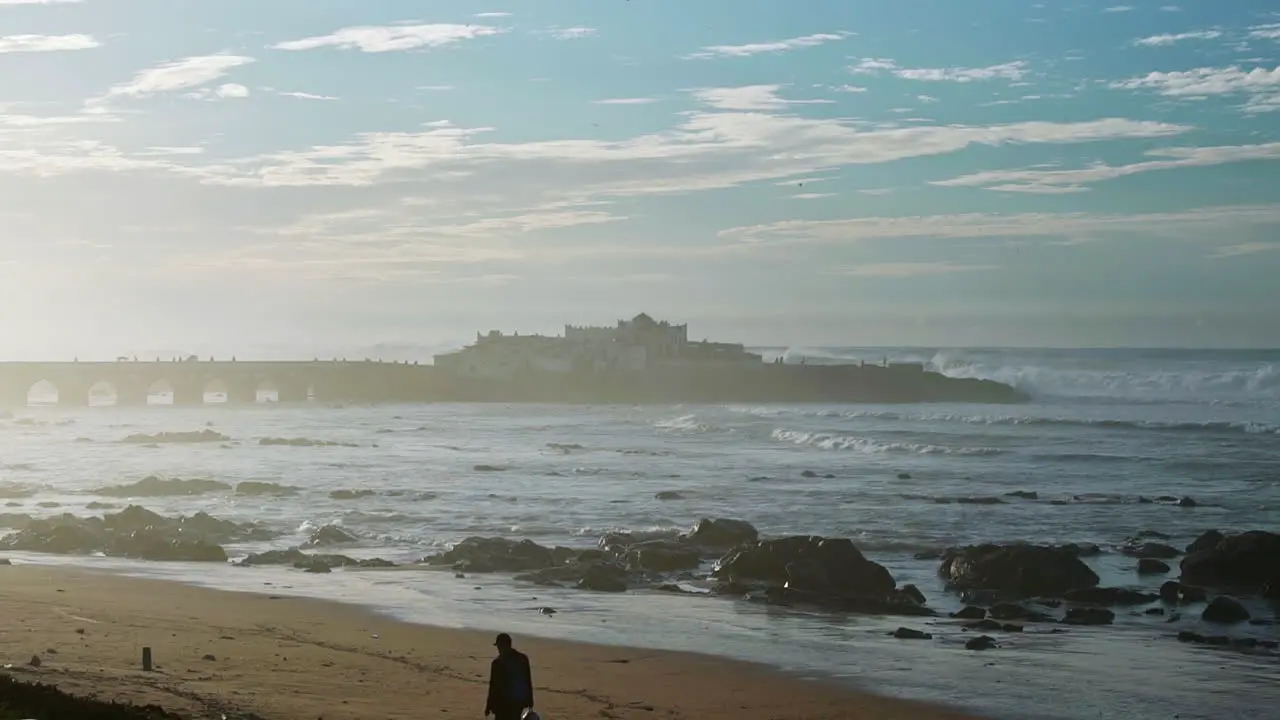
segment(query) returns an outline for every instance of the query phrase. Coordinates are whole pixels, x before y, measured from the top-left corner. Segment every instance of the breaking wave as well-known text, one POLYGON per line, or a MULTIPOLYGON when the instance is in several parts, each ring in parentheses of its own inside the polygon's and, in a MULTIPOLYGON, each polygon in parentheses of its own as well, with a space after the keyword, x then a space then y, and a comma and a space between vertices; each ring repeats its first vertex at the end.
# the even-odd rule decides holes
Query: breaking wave
POLYGON ((894 453, 906 453, 926 455, 936 455, 989 456, 1003 454, 1004 450, 988 447, 951 447, 928 444, 901 442, 884 442, 865 437, 829 433, 776 429, 772 432, 772 438, 777 441, 826 450, 855 451, 871 454, 894 453))

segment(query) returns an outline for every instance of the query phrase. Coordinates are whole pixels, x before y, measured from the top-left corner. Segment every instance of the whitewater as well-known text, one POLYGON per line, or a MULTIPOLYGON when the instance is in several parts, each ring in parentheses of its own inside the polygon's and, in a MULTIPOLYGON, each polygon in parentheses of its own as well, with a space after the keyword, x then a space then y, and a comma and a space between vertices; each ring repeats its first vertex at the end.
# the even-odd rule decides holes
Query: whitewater
MULTIPOLYGON (((1034 400, 1024 405, 852 405, 594 406, 484 404, 369 406, 288 405, 63 409, 41 406, 18 409, 0 423, 0 502, 8 513, 99 515, 103 504, 137 503, 167 516, 205 511, 224 519, 261 523, 288 533, 281 540, 227 547, 232 556, 297 544, 318 526, 339 524, 362 539, 344 554, 410 563, 473 534, 528 538, 541 544, 587 547, 611 530, 674 532, 703 517, 744 518, 766 535, 807 534, 848 537, 902 582, 917 583, 934 609, 955 610, 961 601, 941 586, 932 557, 943 548, 982 542, 1096 543, 1106 552, 1090 561, 1107 585, 1152 589, 1167 577, 1139 577, 1115 546, 1141 530, 1159 530, 1181 547, 1205 530, 1280 530, 1280 351, 1052 350, 849 348, 760 348, 767 362, 919 362, 950 376, 995 379, 1028 391, 1034 400), (278 483, 299 488, 295 495, 266 498, 229 493, 123 500, 94 492, 150 476, 278 483), (208 428, 230 437, 229 442, 148 445, 121 443, 127 435, 208 428), (318 447, 261 446, 263 437, 303 437, 342 445, 318 447), (340 490, 372 490, 369 496, 334 499, 340 490)), ((642 592, 610 595, 524 585, 494 575, 466 577, 414 568, 387 572, 342 571, 316 576, 293 570, 131 562, 111 559, 10 554, 18 562, 73 564, 232 589, 308 595, 358 603, 410 620, 601 642, 715 653, 902 695, 957 704, 1000 718, 1270 718, 1280 698, 1280 660, 1274 652, 1212 649, 1176 642, 1177 630, 1208 631, 1191 611, 1176 624, 1119 609, 1115 626, 1010 635, 997 650, 977 654, 962 649, 968 635, 952 621, 834 615, 763 606, 721 598, 642 592), (886 637, 899 624, 929 630, 934 642, 905 642, 886 637)), ((1276 607, 1250 606, 1259 623, 1231 629, 1232 636, 1277 639, 1276 607)))

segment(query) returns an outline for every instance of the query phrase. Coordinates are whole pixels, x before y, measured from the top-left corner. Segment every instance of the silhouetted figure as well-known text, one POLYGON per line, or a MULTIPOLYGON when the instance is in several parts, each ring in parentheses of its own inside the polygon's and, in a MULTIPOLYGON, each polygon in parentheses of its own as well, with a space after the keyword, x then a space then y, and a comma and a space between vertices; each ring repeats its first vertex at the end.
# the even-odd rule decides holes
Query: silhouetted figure
POLYGON ((513 648, 511 636, 506 633, 501 633, 496 637, 495 646, 498 650, 498 656, 492 661, 490 682, 485 711, 486 717, 492 714, 496 720, 521 720, 524 710, 533 708, 534 703, 530 664, 527 656, 513 648))

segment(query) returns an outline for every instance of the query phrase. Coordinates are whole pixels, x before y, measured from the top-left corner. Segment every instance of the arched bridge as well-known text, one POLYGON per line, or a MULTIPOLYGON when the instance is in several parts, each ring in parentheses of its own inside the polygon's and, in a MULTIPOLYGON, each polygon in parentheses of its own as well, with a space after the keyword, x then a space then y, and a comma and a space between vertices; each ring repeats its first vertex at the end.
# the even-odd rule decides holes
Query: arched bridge
POLYGON ((227 403, 256 403, 260 390, 275 390, 278 402, 302 402, 310 399, 351 402, 384 402, 416 399, 432 385, 430 367, 399 363, 328 361, 297 362, 177 361, 147 361, 123 360, 116 362, 0 362, 0 407, 19 407, 27 405, 33 387, 43 384, 54 386, 59 406, 89 406, 92 392, 114 390, 117 405, 146 405, 151 393, 171 391, 174 405, 202 404, 207 390, 216 389, 225 392, 227 403))

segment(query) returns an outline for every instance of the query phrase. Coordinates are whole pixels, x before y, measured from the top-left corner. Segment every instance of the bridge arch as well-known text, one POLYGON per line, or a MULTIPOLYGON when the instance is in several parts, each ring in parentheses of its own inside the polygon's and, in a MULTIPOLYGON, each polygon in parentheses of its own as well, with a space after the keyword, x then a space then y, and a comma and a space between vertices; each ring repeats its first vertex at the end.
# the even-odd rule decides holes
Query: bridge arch
POLYGON ((114 406, 120 404, 120 389, 116 383, 106 380, 100 380, 90 385, 88 389, 86 401, 89 406, 114 406))
POLYGON ((225 404, 230 401, 232 394, 231 385, 221 378, 222 377, 214 377, 204 378, 201 388, 201 402, 204 404, 225 404))
POLYGON ((60 388, 53 382, 42 378, 28 385, 25 397, 27 406, 47 406, 59 404, 62 400, 60 388))
POLYGON ((261 377, 256 383, 254 397, 254 401, 258 403, 275 403, 279 402, 280 396, 280 388, 278 383, 272 377, 261 377))
POLYGON ((147 402, 148 405, 172 405, 174 402, 174 385, 165 378, 158 378, 150 383, 146 388, 147 402))

